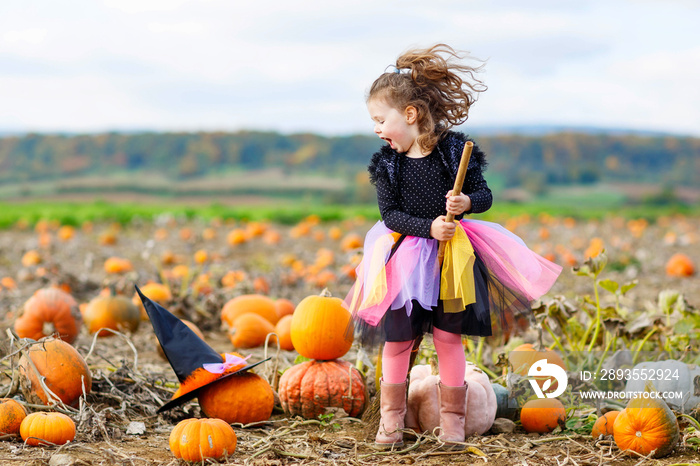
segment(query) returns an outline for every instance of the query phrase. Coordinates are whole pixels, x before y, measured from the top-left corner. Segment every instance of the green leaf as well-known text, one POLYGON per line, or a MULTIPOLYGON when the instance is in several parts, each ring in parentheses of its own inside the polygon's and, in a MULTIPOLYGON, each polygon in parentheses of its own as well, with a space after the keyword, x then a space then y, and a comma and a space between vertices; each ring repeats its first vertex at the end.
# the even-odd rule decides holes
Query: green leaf
POLYGON ((297 364, 312 360, 309 358, 307 358, 301 355, 299 355, 295 358, 294 362, 295 366, 297 364))
POLYGON ((619 288, 619 284, 616 282, 610 279, 604 279, 599 282, 599 285, 604 289, 612 293, 616 293, 617 292, 619 288))
POLYGON ((675 333, 680 334, 689 334, 694 332, 700 329, 700 315, 689 315, 682 319, 677 322, 676 323, 673 328, 675 333))
POLYGON ((623 296, 626 293, 630 290, 634 288, 638 285, 638 281, 636 280, 632 280, 634 281, 625 284, 621 287, 620 292, 623 296))
POLYGON ((665 314, 670 314, 680 297, 680 293, 676 290, 671 290, 665 289, 660 292, 658 296, 658 305, 661 311, 665 314))

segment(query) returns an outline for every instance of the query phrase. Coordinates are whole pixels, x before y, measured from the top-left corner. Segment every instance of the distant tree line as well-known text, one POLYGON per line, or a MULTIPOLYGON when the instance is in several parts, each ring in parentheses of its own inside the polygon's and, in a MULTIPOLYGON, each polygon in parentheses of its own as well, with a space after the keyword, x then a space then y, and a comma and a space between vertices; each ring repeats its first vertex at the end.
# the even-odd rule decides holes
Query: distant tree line
MULTIPOLYGON (((236 132, 153 133, 113 133, 78 135, 34 134, 0 138, 0 185, 83 176, 109 176, 116 173, 157 173, 175 180, 192 179, 233 171, 259 170, 272 167, 281 168, 289 175, 315 173, 329 176, 361 179, 371 155, 383 143, 374 136, 366 135, 328 137, 312 134, 285 135, 273 132, 240 131, 236 132)), ((477 143, 487 153, 490 173, 497 173, 506 186, 536 190, 549 185, 594 183, 603 181, 656 183, 665 186, 700 186, 700 138, 667 136, 558 133, 542 136, 502 135, 477 137, 477 143)))

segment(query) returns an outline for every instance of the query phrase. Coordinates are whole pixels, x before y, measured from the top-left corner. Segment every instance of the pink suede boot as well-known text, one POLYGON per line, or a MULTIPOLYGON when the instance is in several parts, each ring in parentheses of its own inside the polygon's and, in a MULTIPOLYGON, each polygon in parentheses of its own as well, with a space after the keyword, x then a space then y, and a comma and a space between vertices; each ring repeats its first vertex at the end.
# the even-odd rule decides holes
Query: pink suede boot
POLYGON ((406 414, 406 397, 407 395, 406 382, 395 384, 384 383, 383 378, 380 382, 380 408, 381 418, 379 427, 375 441, 375 445, 384 448, 398 447, 403 445, 403 438, 404 418, 406 414))
POLYGON ((465 439, 466 394, 467 390, 466 381, 463 386, 457 387, 447 386, 439 382, 440 418, 440 423, 441 433, 439 437, 441 441, 447 443, 446 448, 453 450, 457 450, 464 449, 464 446, 456 443, 464 443, 465 439))

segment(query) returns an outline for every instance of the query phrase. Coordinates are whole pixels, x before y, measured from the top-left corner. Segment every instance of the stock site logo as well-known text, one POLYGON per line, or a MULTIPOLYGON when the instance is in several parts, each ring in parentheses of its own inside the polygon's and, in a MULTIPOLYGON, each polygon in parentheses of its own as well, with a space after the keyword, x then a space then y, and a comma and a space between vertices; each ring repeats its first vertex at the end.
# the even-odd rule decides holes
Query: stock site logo
POLYGON ((530 368, 528 372, 528 377, 537 377, 537 379, 530 379, 529 381, 538 398, 554 398, 563 394, 566 389, 568 382, 568 378, 565 370, 561 367, 555 364, 548 363, 546 359, 542 359, 535 362, 530 368), (553 385, 553 378, 556 382, 556 389, 551 393, 546 393, 553 385), (538 382, 538 378, 540 381, 545 377, 547 377, 541 388, 538 382))

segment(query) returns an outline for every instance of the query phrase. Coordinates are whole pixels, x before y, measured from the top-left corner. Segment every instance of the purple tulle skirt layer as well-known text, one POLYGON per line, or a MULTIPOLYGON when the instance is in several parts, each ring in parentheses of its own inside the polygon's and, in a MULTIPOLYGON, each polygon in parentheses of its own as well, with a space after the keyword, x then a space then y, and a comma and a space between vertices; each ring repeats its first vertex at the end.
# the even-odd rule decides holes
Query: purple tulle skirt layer
POLYGON ((392 334, 405 335, 405 330, 396 326, 414 325, 414 333, 431 332, 435 315, 440 314, 438 328, 455 333, 485 336, 509 331, 516 322, 521 326, 531 318, 530 303, 543 295, 552 287, 561 271, 561 267, 545 259, 528 248, 519 237, 495 223, 468 219, 457 223, 468 239, 464 254, 473 254, 475 259, 469 266, 469 280, 474 281, 475 301, 456 313, 445 313, 441 305, 440 292, 444 272, 437 258, 439 242, 433 239, 399 235, 389 229, 380 221, 366 234, 363 260, 356 270, 358 279, 346 298, 346 303, 353 314, 359 339, 371 344, 383 341, 396 341, 392 334), (409 317, 397 319, 397 313, 409 317), (412 315, 416 306, 420 314, 412 315))

